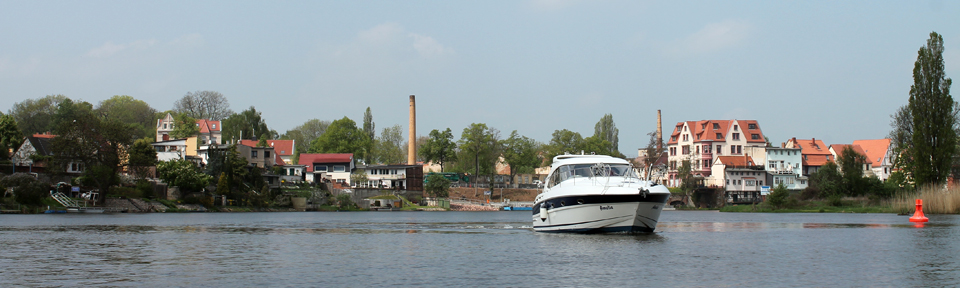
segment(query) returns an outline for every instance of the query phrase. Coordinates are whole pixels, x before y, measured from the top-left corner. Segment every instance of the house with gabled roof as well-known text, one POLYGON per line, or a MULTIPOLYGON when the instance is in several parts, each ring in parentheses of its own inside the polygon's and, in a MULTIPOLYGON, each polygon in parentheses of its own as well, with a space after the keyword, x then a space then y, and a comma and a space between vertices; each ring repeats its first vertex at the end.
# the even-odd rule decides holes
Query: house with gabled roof
MULTIPOLYGON (((216 121, 205 119, 197 119, 196 124, 199 132, 196 136, 200 139, 201 145, 207 145, 214 144, 218 145, 222 144, 222 132, 221 121, 216 121)), ((162 118, 157 120, 157 129, 156 142, 160 142, 173 140, 169 134, 174 130, 175 120, 173 116, 169 112, 162 118)))
MULTIPOLYGON (((840 159, 843 155, 844 151, 847 147, 851 147, 855 153, 862 155, 867 159, 867 163, 862 164, 862 169, 864 177, 873 176, 872 165, 872 161, 869 161, 869 158, 863 149, 859 145, 843 144, 833 144, 829 146, 829 150, 833 156, 833 159, 840 159)), ((842 167, 838 167, 842 171, 842 167)))
POLYGON ((821 141, 814 138, 808 139, 798 139, 794 137, 787 141, 784 145, 785 148, 797 148, 801 149, 803 176, 808 176, 811 174, 816 172, 822 166, 828 162, 833 162, 835 159, 833 154, 829 151, 829 147, 821 141))
MULTIPOLYGON (((280 157, 286 164, 293 164, 293 157, 295 144, 295 140, 266 140, 268 146, 273 148, 276 155, 280 157)), ((242 145, 253 147, 257 146, 259 142, 258 140, 241 140, 240 143, 242 145)))
POLYGON ((711 186, 723 187, 724 191, 724 197, 727 203, 736 204, 761 202, 761 187, 765 185, 767 174, 762 164, 755 163, 751 157, 745 156, 719 156, 715 159, 711 168, 712 172, 711 176, 705 181, 711 186))
POLYGON ((346 185, 350 185, 351 180, 350 175, 356 166, 353 153, 325 153, 321 154, 311 153, 304 153, 299 155, 299 165, 306 166, 305 181, 320 183, 326 181, 340 183, 346 185))
POLYGON ((889 178, 892 172, 893 164, 896 156, 892 148, 891 139, 874 139, 870 140, 857 140, 853 141, 853 145, 858 145, 862 148, 868 159, 871 163, 873 175, 877 176, 880 180, 884 181, 889 178))
MULTIPOLYGON (((26 137, 24 141, 12 156, 11 161, 17 171, 22 172, 34 172, 39 173, 50 172, 50 164, 49 160, 54 156, 52 142, 57 135, 45 133, 41 134, 36 134, 26 137)), ((68 174, 78 174, 84 171, 83 163, 70 161, 62 170, 68 174)))
POLYGON ((667 186, 674 187, 681 185, 677 171, 684 161, 690 161, 694 176, 704 178, 709 177, 712 173, 713 161, 720 156, 742 156, 747 154, 751 147, 762 147, 766 145, 765 138, 756 120, 732 120, 706 120, 678 122, 667 143, 668 158, 668 175, 667 186))

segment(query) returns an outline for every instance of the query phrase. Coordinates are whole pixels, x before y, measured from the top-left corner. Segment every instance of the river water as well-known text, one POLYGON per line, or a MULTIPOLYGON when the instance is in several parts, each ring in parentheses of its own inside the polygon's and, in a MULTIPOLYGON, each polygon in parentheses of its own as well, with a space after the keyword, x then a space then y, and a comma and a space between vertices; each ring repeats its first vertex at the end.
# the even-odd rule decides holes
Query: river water
POLYGON ((125 214, 101 215, 0 215, 0 286, 162 286, 166 287, 229 286, 333 287, 400 286, 615 287, 630 286, 725 287, 738 286, 788 287, 797 286, 960 286, 960 217, 953 215, 929 215, 931 222, 917 228, 903 216, 884 214, 797 214, 723 213, 711 211, 664 211, 656 233, 639 235, 581 235, 536 233, 531 230, 530 212, 352 212, 125 214))

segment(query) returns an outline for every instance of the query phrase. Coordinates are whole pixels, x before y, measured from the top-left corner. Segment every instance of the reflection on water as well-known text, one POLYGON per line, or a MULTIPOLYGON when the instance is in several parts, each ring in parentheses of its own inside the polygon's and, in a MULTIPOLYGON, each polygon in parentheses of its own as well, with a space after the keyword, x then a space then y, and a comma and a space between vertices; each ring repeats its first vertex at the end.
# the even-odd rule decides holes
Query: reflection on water
POLYGON ((919 227, 896 215, 722 213, 694 211, 665 211, 656 233, 587 235, 534 233, 527 212, 361 213, 240 213, 72 215, 0 215, 0 286, 262 286, 598 286, 797 286, 960 286, 960 246, 959 217, 932 214, 931 222, 919 227))

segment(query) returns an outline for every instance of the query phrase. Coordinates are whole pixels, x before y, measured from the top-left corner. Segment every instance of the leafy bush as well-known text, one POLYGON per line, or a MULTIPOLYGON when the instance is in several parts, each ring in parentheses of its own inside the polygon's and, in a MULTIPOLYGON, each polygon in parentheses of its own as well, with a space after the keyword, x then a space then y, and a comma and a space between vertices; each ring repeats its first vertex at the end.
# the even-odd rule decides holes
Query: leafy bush
POLYGON ((783 184, 779 184, 767 197, 766 199, 769 204, 776 209, 780 209, 785 208, 785 203, 786 205, 790 196, 789 192, 783 184))
POLYGON ((341 194, 336 196, 336 201, 338 208, 343 209, 348 209, 357 207, 357 206, 352 200, 349 194, 341 194))
POLYGON ((146 198, 153 198, 155 197, 154 188, 153 184, 151 182, 144 180, 139 180, 136 184, 136 188, 140 193, 141 197, 146 198))
POLYGON ((111 187, 108 194, 109 196, 129 198, 141 198, 142 196, 139 190, 133 187, 111 187))
POLYGON ((49 185, 38 180, 31 175, 23 173, 16 173, 0 179, 0 186, 13 188, 16 202, 24 205, 39 206, 43 205, 43 199, 47 197, 50 189, 49 185))

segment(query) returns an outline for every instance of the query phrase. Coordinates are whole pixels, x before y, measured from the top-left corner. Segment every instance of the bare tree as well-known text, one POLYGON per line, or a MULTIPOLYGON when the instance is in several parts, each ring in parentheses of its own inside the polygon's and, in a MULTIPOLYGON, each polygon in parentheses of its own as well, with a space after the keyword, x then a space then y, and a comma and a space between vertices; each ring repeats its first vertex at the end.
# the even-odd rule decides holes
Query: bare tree
POLYGON ((177 100, 174 104, 173 111, 180 113, 185 113, 189 116, 196 119, 222 120, 233 114, 233 111, 230 109, 228 100, 220 93, 215 91, 206 91, 187 92, 181 99, 177 100))

